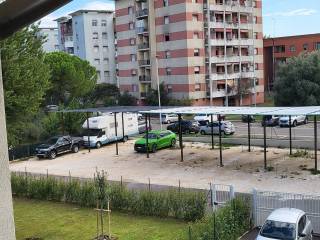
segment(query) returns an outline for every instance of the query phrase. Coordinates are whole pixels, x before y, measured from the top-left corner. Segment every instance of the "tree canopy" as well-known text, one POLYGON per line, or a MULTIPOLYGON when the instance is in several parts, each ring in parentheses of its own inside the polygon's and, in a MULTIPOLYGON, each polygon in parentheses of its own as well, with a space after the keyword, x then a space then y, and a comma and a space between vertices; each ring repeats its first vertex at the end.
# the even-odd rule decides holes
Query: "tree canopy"
POLYGON ((314 52, 312 53, 306 53, 294 58, 288 59, 287 63, 280 64, 277 74, 276 80, 274 84, 274 90, 275 104, 278 106, 305 106, 320 105, 320 52, 314 52))
POLYGON ((50 71, 44 61, 45 55, 42 49, 43 38, 37 36, 38 28, 35 24, 30 27, 25 28, 6 39, 0 42, 4 89, 4 93, 6 113, 8 134, 8 141, 11 146, 19 143, 23 137, 25 129, 26 122, 30 121, 39 110, 39 108, 43 101, 46 92, 50 86, 49 80, 50 76, 50 71))
POLYGON ((45 59, 45 63, 48 64, 49 68, 51 72, 51 78, 50 80, 52 84, 47 94, 46 99, 47 104, 67 104, 74 99, 80 99, 84 97, 94 89, 96 84, 97 78, 96 70, 94 67, 90 66, 89 62, 63 52, 54 52, 46 55, 45 59))

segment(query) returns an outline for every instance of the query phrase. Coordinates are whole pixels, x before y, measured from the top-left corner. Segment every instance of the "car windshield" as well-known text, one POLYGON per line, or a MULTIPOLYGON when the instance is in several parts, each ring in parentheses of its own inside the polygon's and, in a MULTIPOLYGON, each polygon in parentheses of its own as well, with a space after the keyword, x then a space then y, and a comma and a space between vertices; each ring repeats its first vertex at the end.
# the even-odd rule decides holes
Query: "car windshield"
MULTIPOLYGON (((148 135, 148 139, 157 139, 157 135, 153 133, 149 133, 148 135)), ((142 138, 147 138, 147 135, 146 135, 142 138)))
POLYGON ((54 138, 50 138, 49 141, 48 139, 46 143, 50 145, 56 144, 59 138, 57 137, 52 137, 54 138))
POLYGON ((86 129, 85 131, 84 129, 83 136, 98 136, 101 131, 101 129, 86 129))
POLYGON ((276 221, 267 220, 262 229, 260 233, 260 235, 264 237, 273 239, 290 240, 294 240, 296 235, 295 226, 295 224, 291 223, 280 222, 276 221))

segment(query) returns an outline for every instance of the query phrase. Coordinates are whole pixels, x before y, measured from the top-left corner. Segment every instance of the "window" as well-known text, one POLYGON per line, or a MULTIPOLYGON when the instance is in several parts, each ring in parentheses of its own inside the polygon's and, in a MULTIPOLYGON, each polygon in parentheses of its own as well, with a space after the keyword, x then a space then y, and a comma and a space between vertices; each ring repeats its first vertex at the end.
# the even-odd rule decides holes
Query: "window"
POLYGON ((106 57, 104 57, 104 62, 108 62, 110 60, 106 57))
POLYGON ((165 41, 170 41, 170 35, 168 33, 164 35, 165 41))
POLYGON ((97 26, 98 25, 98 21, 96 20, 92 20, 92 26, 97 26))
POLYGON ((194 40, 195 39, 199 39, 199 33, 198 32, 194 32, 193 35, 194 40))
POLYGON ((129 15, 133 14, 133 7, 129 6, 131 7, 128 7, 128 13, 129 15))
POLYGON ((131 22, 129 24, 129 29, 132 30, 134 29, 134 24, 135 23, 131 22))
POLYGON ((193 14, 192 17, 193 21, 196 22, 198 21, 198 14, 193 14))
POLYGON ((101 22, 101 26, 107 26, 107 21, 106 20, 102 20, 101 22))
POLYGON ((136 85, 132 85, 132 92, 137 92, 138 90, 138 86, 136 85))
POLYGON ((98 82, 101 78, 100 71, 95 72, 97 73, 98 82))
POLYGON ((99 46, 94 46, 94 52, 97 53, 99 52, 99 46))
POLYGON ((255 70, 259 70, 259 64, 257 63, 255 63, 255 70))
POLYGON ((200 49, 196 48, 195 50, 194 48, 194 56, 200 56, 200 49))
POLYGON ((131 54, 131 62, 135 62, 136 60, 136 55, 135 54, 131 54))
POLYGON ((258 55, 258 49, 256 47, 254 50, 254 55, 258 55))
POLYGON ((195 84, 195 91, 200 91, 201 89, 201 88, 200 84, 195 84))
POLYGON ((97 65, 101 64, 100 63, 100 59, 96 58, 98 59, 94 59, 94 63, 97 65))
POLYGON ((108 50, 108 46, 103 46, 103 52, 107 52, 108 50))
POLYGON ((108 71, 104 71, 104 74, 105 78, 111 77, 110 76, 110 72, 108 71))
POLYGON ((304 216, 306 215, 302 216, 298 223, 298 232, 299 234, 303 233, 304 229, 305 229, 306 221, 306 216, 304 216))
POLYGON ((171 54, 169 50, 168 49, 165 53, 165 58, 168 59, 171 57, 171 54))
POLYGON ((308 49, 309 48, 307 43, 302 45, 304 46, 303 47, 304 51, 307 51, 308 49))
POLYGON ((163 0, 163 6, 166 7, 169 5, 168 1, 170 0, 163 0))
POLYGON ((133 76, 137 75, 137 73, 136 69, 132 69, 131 72, 132 77, 133 76))
POLYGON ((290 52, 295 52, 296 50, 296 49, 295 45, 291 45, 289 49, 290 49, 290 52))
POLYGON ((103 32, 102 35, 102 39, 107 39, 107 32, 103 32))
POLYGON ((192 0, 192 3, 198 3, 198 0, 192 0))
POLYGON ((254 32, 254 39, 258 39, 258 33, 256 32, 254 32))
POLYGON ((194 74, 200 74, 200 66, 196 66, 195 68, 194 66, 194 74))
POLYGON ((98 39, 98 34, 99 33, 95 32, 93 34, 93 39, 98 39))
POLYGON ((253 19, 254 24, 258 23, 257 22, 257 17, 256 15, 253 19))
POLYGON ((169 24, 169 16, 164 16, 164 24, 169 24))
POLYGON ((172 85, 167 85, 167 91, 168 93, 172 93, 172 85))
POLYGON ((275 53, 284 53, 285 51, 285 45, 277 45, 279 46, 275 46, 275 53))
POLYGON ((316 42, 318 43, 315 43, 315 48, 316 50, 320 50, 320 42, 316 42))
POLYGON ((171 68, 167 67, 169 68, 166 68, 166 75, 171 75, 171 68))
POLYGON ((132 38, 130 40, 130 45, 135 45, 135 40, 136 39, 132 38))

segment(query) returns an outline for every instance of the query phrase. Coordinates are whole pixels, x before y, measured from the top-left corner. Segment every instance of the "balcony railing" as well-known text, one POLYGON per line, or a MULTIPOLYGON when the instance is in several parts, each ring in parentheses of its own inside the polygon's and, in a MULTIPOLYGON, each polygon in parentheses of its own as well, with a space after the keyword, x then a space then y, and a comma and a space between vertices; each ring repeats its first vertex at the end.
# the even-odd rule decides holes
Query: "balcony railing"
POLYGON ((150 60, 140 60, 138 61, 140 66, 146 66, 150 65, 150 60))
POLYGON ((145 17, 148 16, 149 12, 148 9, 142 9, 144 10, 140 10, 136 12, 136 17, 139 18, 145 17))
POLYGON ((137 26, 136 31, 137 34, 141 34, 147 32, 148 32, 148 28, 146 27, 138 27, 137 26))
POLYGON ((139 50, 148 49, 149 49, 149 43, 142 43, 144 44, 139 44, 138 47, 139 50))
POLYGON ((149 76, 139 76, 139 81, 144 82, 150 82, 151 81, 151 77, 149 76))

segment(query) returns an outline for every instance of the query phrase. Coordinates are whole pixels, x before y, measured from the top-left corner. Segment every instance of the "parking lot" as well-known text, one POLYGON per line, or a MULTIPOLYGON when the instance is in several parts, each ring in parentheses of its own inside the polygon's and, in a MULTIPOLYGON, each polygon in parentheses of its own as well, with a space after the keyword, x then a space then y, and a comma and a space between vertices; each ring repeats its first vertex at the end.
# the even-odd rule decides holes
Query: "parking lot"
POLYGON ((163 149, 154 154, 151 154, 148 160, 145 154, 141 154, 134 152, 133 148, 134 144, 134 139, 128 142, 119 144, 119 156, 115 156, 115 144, 111 144, 98 149, 92 149, 91 154, 85 149, 75 154, 67 154, 60 156, 53 160, 39 160, 36 158, 32 158, 27 161, 15 162, 10 164, 11 171, 25 171, 37 173, 45 173, 68 176, 70 172, 72 176, 81 177, 93 177, 96 169, 105 170, 108 174, 109 179, 119 181, 122 177, 124 181, 144 183, 148 183, 150 178, 151 183, 155 184, 177 186, 180 179, 182 187, 189 187, 207 189, 210 182, 221 184, 232 184, 239 192, 250 192, 254 188, 272 191, 292 192, 310 194, 320 193, 320 177, 309 172, 301 170, 302 166, 306 169, 313 167, 313 159, 303 158, 289 158, 287 149, 268 149, 268 166, 272 167, 270 172, 265 172, 263 168, 263 152, 261 148, 255 147, 252 153, 248 153, 245 147, 233 147, 224 149, 223 153, 224 163, 224 168, 219 167, 219 150, 210 150, 210 145, 201 143, 185 143, 184 154, 185 152, 185 161, 180 163, 180 149, 163 149))

